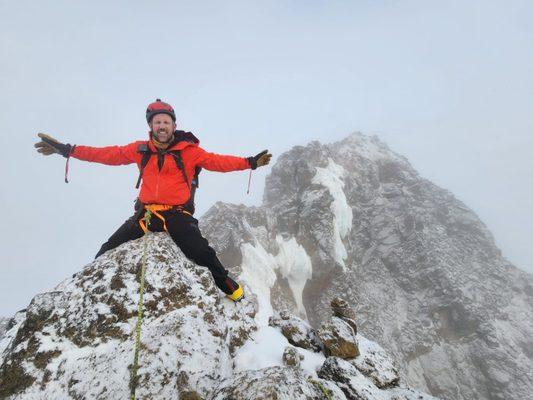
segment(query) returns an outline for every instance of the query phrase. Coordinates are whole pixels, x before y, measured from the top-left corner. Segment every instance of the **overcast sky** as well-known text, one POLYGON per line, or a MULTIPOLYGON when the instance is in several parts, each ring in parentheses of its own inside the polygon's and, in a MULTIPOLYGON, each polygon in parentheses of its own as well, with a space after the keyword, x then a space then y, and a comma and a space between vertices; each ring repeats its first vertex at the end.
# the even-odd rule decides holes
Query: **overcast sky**
MULTIPOLYGON (((63 183, 64 158, 39 156, 33 149, 36 132, 44 131, 66 142, 99 146, 128 143, 146 137, 145 106, 159 96, 175 106, 180 128, 195 132, 206 150, 249 157, 268 147, 276 156, 294 146, 317 140, 325 143, 340 140, 354 131, 378 135, 393 150, 407 157, 420 174, 450 191, 474 210, 489 227, 505 256, 517 266, 533 273, 533 156, 533 1, 230 1, 196 2, 166 1, 0 1, 0 133, 4 147, 0 160, 2 217, 0 278, 0 316, 8 316, 27 305, 35 294, 50 289, 91 261, 100 246, 132 212, 137 174, 136 166, 108 167, 71 160, 70 184, 63 183)), ((248 172, 225 174, 203 173, 198 199, 198 216, 218 200, 259 206, 269 167, 253 172, 251 195, 246 195, 248 172)))

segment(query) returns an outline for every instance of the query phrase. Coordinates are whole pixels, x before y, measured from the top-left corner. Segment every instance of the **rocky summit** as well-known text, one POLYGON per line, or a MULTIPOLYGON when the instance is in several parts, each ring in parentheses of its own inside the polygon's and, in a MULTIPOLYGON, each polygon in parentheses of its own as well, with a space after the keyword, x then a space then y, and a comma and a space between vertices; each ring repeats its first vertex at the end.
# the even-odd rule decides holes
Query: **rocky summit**
POLYGON ((394 400, 430 400, 434 397, 409 388, 402 382, 396 366, 380 346, 357 333, 354 310, 342 298, 333 299, 326 321, 315 329, 305 320, 286 310, 276 310, 249 286, 245 286, 246 297, 235 304, 217 289, 208 271, 188 261, 166 233, 156 233, 125 244, 106 253, 60 284, 52 291, 36 295, 28 307, 0 324, 0 399, 128 399, 134 382, 132 368, 139 284, 145 243, 147 249, 144 306, 136 399, 225 400, 317 400, 321 399, 394 400))
MULTIPOLYGON (((217 203, 202 218, 201 227, 225 264, 240 272, 244 281, 254 289, 263 308, 286 309, 318 326, 329 321, 331 299, 340 294, 354 309, 360 333, 384 346, 399 364, 401 376, 412 386, 446 399, 463 400, 479 399, 518 400, 530 398, 533 391, 533 277, 509 263, 498 248, 491 233, 475 213, 448 191, 421 177, 404 157, 394 152, 376 137, 355 133, 341 141, 329 144, 312 142, 306 146, 297 146, 280 156, 266 180, 263 204, 258 207, 217 203)), ((329 361, 327 371, 335 370, 344 363, 329 361)), ((336 330, 339 337, 345 336, 341 330, 336 330)))
POLYGON ((27 307, 12 318, 0 319, 0 399, 126 399, 135 385, 138 399, 240 400, 245 399, 314 399, 401 400, 438 398, 460 400, 524 400, 533 394, 533 277, 506 261, 488 229, 470 209, 449 192, 420 177, 405 158, 392 151, 376 137, 356 133, 337 143, 297 146, 280 156, 266 181, 263 205, 256 207, 218 203, 201 218, 201 227, 224 263, 245 286, 245 299, 236 305, 217 290, 208 271, 188 261, 165 233, 147 235, 147 266, 142 333, 137 386, 131 376, 139 283, 145 238, 129 242, 101 256, 51 291, 37 295, 27 307))

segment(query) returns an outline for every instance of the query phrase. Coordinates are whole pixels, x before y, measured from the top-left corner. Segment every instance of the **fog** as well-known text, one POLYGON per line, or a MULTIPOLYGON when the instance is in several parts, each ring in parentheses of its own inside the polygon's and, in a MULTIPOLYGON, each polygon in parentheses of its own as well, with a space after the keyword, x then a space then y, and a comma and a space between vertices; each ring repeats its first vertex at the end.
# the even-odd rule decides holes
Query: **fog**
MULTIPOLYGON (((110 167, 71 160, 69 185, 63 182, 64 158, 53 156, 45 158, 33 149, 37 132, 45 132, 65 142, 98 146, 128 143, 146 137, 145 105, 159 97, 175 106, 179 128, 192 131, 200 138, 202 147, 212 152, 248 156, 269 148, 275 158, 292 147, 316 140, 326 143, 340 140, 354 131, 377 135, 393 150, 407 157, 420 174, 450 191, 479 215, 494 235, 505 256, 518 267, 533 273, 533 207, 532 172, 533 120, 530 115, 533 104, 533 3, 526 1, 477 1, 465 2, 401 1, 215 2, 113 1, 74 2, 70 1, 28 2, 0 2, 0 134, 5 147, 1 159, 3 227, 1 234, 0 316, 8 316, 27 305, 35 294, 50 289, 91 261, 102 243, 131 215, 138 171, 135 166, 110 167)), ((253 172, 251 194, 246 195, 248 172, 204 173, 197 196, 199 216, 217 201, 260 205, 268 167, 253 172)))

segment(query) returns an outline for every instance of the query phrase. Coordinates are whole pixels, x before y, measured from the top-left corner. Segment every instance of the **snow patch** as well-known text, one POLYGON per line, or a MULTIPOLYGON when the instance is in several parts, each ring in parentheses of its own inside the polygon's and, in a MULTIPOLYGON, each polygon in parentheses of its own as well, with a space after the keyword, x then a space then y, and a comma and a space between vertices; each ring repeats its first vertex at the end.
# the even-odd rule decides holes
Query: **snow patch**
POLYGON ((285 241, 281 235, 276 235, 276 241, 279 247, 279 252, 276 258, 277 265, 283 277, 287 279, 300 314, 306 318, 306 311, 303 302, 303 290, 307 280, 312 277, 312 265, 311 260, 303 247, 299 245, 294 237, 285 241))
POLYGON ((235 371, 255 370, 275 366, 283 366, 282 356, 285 348, 290 345, 287 340, 278 329, 268 326, 263 326, 256 332, 252 336, 237 352, 235 356, 235 371))
POLYGON ((241 245, 242 259, 242 273, 239 278, 245 282, 256 295, 258 300, 258 310, 255 319, 259 326, 268 326, 268 318, 274 314, 270 300, 270 292, 276 280, 276 275, 275 270, 276 266, 276 262, 273 256, 266 251, 258 242, 255 246, 249 243, 245 243, 241 245))
POLYGON ((316 353, 312 351, 305 349, 296 347, 298 353, 305 358, 301 361, 301 368, 309 375, 314 378, 318 378, 317 372, 320 368, 324 362, 326 358, 323 353, 316 353))
MULTIPOLYGON (((291 346, 288 341, 278 328, 267 326, 262 326, 252 336, 237 352, 234 358, 235 362, 235 372, 250 370, 256 370, 269 367, 278 366, 284 366, 282 356, 286 347, 291 346)), ((297 347, 295 347, 299 354, 303 356, 301 363, 301 368, 310 376, 318 379, 317 372, 323 363, 326 357, 321 353, 316 353, 312 351, 297 347)))
POLYGON ((248 284, 252 292, 256 294, 258 299, 259 310, 255 318, 259 326, 268 326, 268 320, 273 314, 273 309, 270 300, 271 289, 277 280, 276 270, 279 270, 283 277, 287 279, 299 312, 305 317, 306 311, 303 302, 303 290, 307 281, 312 275, 312 265, 311 260, 303 247, 297 243, 296 238, 285 239, 280 234, 276 238, 279 250, 278 254, 274 256, 265 250, 258 240, 255 244, 245 243, 241 245, 242 261, 242 273, 239 278, 248 284))
POLYGON ((330 158, 328 158, 328 164, 326 168, 316 167, 316 173, 312 180, 312 184, 317 184, 326 187, 333 198, 330 208, 334 215, 333 226, 334 249, 333 247, 334 258, 343 268, 346 272, 346 267, 344 261, 347 257, 347 252, 342 240, 347 236, 351 229, 353 217, 352 210, 348 203, 343 189, 344 183, 342 178, 347 174, 343 167, 337 164, 330 158))

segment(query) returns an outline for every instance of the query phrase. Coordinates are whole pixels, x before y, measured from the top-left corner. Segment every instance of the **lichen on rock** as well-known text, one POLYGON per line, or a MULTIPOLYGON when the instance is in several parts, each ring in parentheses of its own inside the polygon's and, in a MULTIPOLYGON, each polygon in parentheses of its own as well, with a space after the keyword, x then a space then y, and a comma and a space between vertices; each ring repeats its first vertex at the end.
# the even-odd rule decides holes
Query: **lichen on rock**
POLYGON ((324 346, 326 354, 329 356, 339 357, 345 359, 351 359, 356 357, 359 355, 359 351, 356 337, 352 328, 343 320, 337 317, 331 317, 330 321, 323 323, 318 331, 318 335, 324 346))

